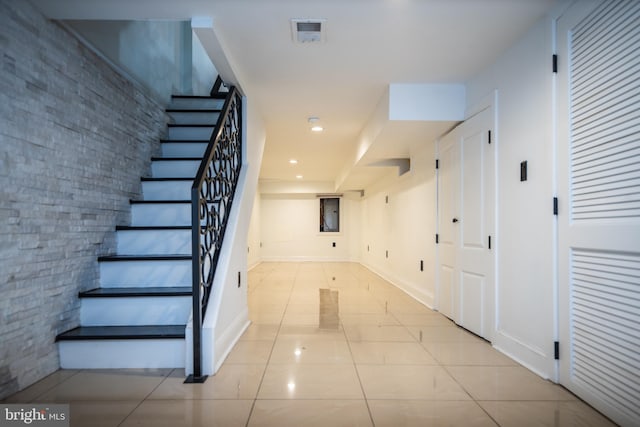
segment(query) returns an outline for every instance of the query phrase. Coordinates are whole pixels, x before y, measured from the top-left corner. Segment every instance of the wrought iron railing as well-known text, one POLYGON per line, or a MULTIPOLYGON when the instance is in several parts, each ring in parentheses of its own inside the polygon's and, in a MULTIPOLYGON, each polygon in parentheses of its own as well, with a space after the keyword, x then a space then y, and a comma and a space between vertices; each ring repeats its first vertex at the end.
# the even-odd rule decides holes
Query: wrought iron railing
POLYGON ((213 285, 217 263, 220 253, 242 163, 242 95, 235 87, 231 87, 226 95, 223 107, 191 189, 192 219, 192 275, 193 297, 193 374, 189 376, 185 382, 204 382, 207 378, 202 372, 202 326, 211 294, 214 292, 213 285))

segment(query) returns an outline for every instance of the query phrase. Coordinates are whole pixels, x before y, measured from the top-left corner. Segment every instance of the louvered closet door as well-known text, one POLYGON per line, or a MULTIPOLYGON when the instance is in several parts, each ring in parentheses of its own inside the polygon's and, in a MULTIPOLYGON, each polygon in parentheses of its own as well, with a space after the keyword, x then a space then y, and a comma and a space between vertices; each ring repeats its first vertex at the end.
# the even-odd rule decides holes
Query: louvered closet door
POLYGON ((636 0, 616 1, 582 1, 575 3, 558 21, 558 153, 560 382, 621 425, 640 426, 640 3, 636 0))

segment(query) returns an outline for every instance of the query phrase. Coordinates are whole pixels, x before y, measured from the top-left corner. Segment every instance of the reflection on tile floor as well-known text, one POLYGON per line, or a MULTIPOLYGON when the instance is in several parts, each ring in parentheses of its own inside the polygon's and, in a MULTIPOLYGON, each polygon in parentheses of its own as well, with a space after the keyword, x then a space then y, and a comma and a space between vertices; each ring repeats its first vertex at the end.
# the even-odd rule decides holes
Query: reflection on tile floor
POLYGON ((6 402, 68 402, 71 406, 71 425, 79 427, 154 426, 378 426, 583 426, 602 427, 614 424, 561 387, 545 381, 492 348, 490 344, 458 327, 448 319, 424 306, 357 263, 263 263, 249 272, 248 301, 252 323, 216 375, 203 384, 183 384, 184 370, 101 370, 59 371, 10 398, 6 402))

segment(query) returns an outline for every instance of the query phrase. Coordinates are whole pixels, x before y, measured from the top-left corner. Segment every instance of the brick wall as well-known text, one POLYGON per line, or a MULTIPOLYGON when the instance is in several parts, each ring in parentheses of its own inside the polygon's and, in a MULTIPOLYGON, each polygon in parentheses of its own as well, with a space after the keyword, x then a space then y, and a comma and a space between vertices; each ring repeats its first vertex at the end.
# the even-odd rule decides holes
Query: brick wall
POLYGON ((151 156, 158 152, 159 140, 167 120, 162 106, 112 69, 57 24, 47 20, 26 1, 0 0, 0 371, 0 399, 20 390, 59 368, 57 347, 54 341, 56 334, 79 325, 78 291, 99 287, 96 256, 114 251, 114 225, 128 223, 129 198, 136 198, 140 190, 140 176, 148 172, 151 156))

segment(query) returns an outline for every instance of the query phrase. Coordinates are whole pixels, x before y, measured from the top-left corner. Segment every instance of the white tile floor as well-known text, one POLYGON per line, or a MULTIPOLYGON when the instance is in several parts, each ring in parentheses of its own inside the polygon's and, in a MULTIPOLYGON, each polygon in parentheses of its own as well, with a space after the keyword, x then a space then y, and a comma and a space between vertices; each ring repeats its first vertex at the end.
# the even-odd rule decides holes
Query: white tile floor
POLYGON ((614 424, 561 387, 543 380, 492 348, 488 343, 461 329, 439 314, 430 310, 358 264, 338 263, 263 263, 249 272, 249 302, 252 324, 216 375, 200 385, 185 385, 183 370, 159 370, 59 371, 7 400, 11 402, 58 402, 71 404, 72 426, 171 426, 331 426, 558 426, 602 427, 614 424))

